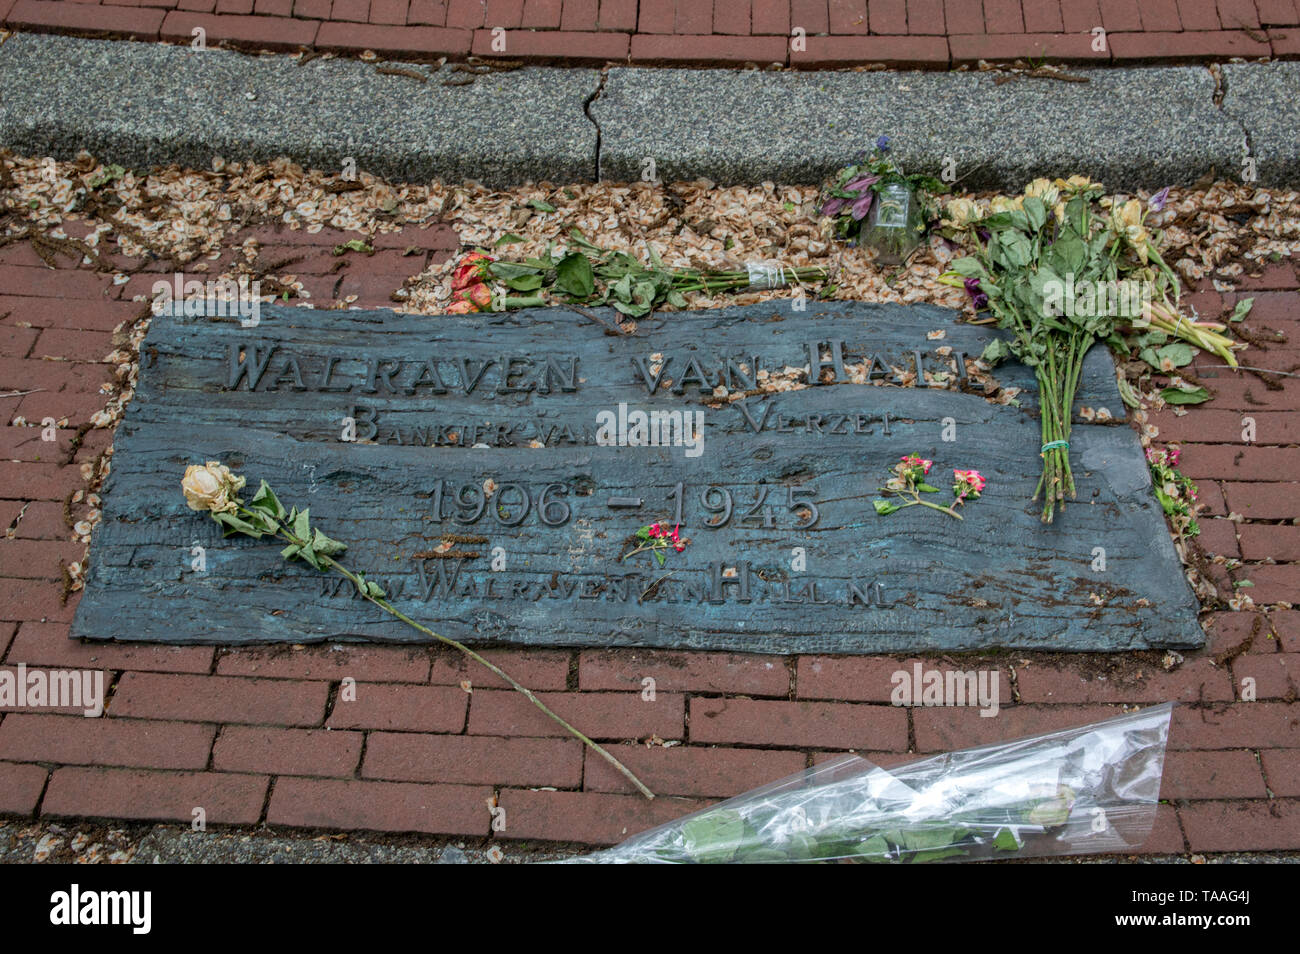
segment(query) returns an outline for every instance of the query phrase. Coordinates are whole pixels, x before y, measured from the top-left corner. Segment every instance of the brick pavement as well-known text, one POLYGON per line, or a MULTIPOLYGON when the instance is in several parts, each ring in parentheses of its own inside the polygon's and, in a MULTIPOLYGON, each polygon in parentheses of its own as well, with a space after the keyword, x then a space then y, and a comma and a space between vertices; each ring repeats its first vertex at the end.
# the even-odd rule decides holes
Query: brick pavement
MULTIPOLYGON (((849 749, 890 765, 902 758, 1104 719, 1127 705, 1179 700, 1158 823, 1145 852, 1300 850, 1300 611, 1206 613, 1209 647, 1167 673, 1152 654, 1123 657, 1020 655, 929 662, 933 665, 998 669, 1008 702, 997 718, 981 718, 975 709, 901 709, 888 705, 889 673, 909 662, 887 657, 790 657, 626 650, 500 650, 489 654, 568 718, 614 748, 662 797, 650 803, 492 678, 442 651, 370 645, 269 650, 79 644, 66 638, 79 593, 63 599, 62 565, 82 555, 69 527, 85 513, 70 497, 85 486, 80 467, 103 453, 111 435, 97 428, 73 437, 102 402, 114 327, 138 314, 141 275, 124 285, 85 269, 48 269, 26 243, 0 248, 0 396, 0 416, 0 610, 0 664, 103 669, 112 692, 104 718, 45 711, 0 714, 0 814, 45 818, 72 817, 189 821, 199 805, 212 823, 604 843, 849 749), (51 444, 35 428, 8 426, 14 417, 68 419, 51 444), (507 830, 493 837, 488 799, 506 808, 507 830), (346 677, 358 683, 357 703, 340 702, 338 688, 346 677), (640 698, 647 675, 658 683, 654 702, 640 698)), ((1299 383, 1220 373, 1202 357, 1199 374, 1217 393, 1203 406, 1155 415, 1162 439, 1181 442, 1186 470, 1200 483, 1206 549, 1242 562, 1222 582, 1250 580, 1258 603, 1292 599, 1300 589, 1299 383), (1241 441, 1245 417, 1254 419, 1255 442, 1241 441)), ((392 306, 387 295, 434 256, 446 256, 457 244, 455 233, 443 227, 386 236, 382 246, 414 255, 347 256, 345 267, 316 251, 355 236, 339 233, 261 233, 270 260, 295 251, 317 305, 355 293, 361 306, 392 306)), ((1202 315, 1216 315, 1246 293, 1257 299, 1247 324, 1256 338, 1283 331, 1287 341, 1245 352, 1250 365, 1287 370, 1300 362, 1300 281, 1290 263, 1280 263, 1238 293, 1197 292, 1190 298, 1202 315)))
POLYGON ((252 48, 311 49, 412 58, 499 56, 536 61, 695 65, 784 64, 800 67, 848 67, 875 63, 933 68, 1026 58, 1101 64, 1300 56, 1300 0, 854 0, 0 0, 0 23, 10 29, 141 38, 190 43, 199 27, 210 44, 252 48))

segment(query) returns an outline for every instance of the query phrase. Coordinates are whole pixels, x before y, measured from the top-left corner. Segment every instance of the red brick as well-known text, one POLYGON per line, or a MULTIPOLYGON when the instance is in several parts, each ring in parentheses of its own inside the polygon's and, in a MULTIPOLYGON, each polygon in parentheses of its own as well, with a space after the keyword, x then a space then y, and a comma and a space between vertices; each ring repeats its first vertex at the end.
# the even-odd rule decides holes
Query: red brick
POLYGON ((301 648, 251 649, 238 649, 227 652, 218 659, 217 672, 221 675, 295 679, 322 679, 334 682, 349 676, 360 682, 425 682, 429 672, 429 658, 425 649, 372 646, 314 646, 301 648))
POLYGON ((1240 558, 1241 552, 1238 542, 1238 523, 1225 519, 1203 519, 1199 521, 1200 533, 1197 537, 1197 542, 1210 555, 1221 555, 1228 558, 1240 558))
POLYGON ((369 18, 370 0, 333 0, 331 19, 338 21, 366 22, 369 18))
POLYGON ((1271 628, 1260 614, 1240 612, 1220 612, 1211 614, 1206 621, 1207 638, 1207 652, 1216 654, 1234 650, 1244 642, 1250 640, 1245 652, 1272 654, 1278 649, 1269 638, 1271 628), (1260 625, 1256 629, 1257 619, 1260 625))
POLYGON ((276 781, 267 813, 267 824, 340 830, 367 830, 393 832, 416 832, 486 836, 492 819, 486 802, 493 792, 487 787, 294 778, 281 778, 276 781))
MULTIPOLYGON (((869 33, 867 0, 828 0, 829 32, 834 35, 865 34, 869 33)), ((902 4, 901 0, 890 0, 886 2, 879 0, 873 0, 871 30, 878 33, 884 32, 895 33, 906 32, 906 14, 904 9, 902 16, 904 30, 892 29, 878 29, 876 19, 881 21, 879 25, 883 27, 889 15, 885 11, 885 5, 889 6, 893 17, 893 25, 897 27, 898 11, 902 4), (877 7, 881 12, 877 14, 877 7)))
POLYGON ((907 14, 905 0, 869 0, 869 18, 870 32, 874 34, 907 34, 907 14))
POLYGON ((1271 49, 1266 41, 1254 39, 1242 31, 1224 31, 1220 32, 1146 33, 1114 33, 1106 35, 1114 60, 1183 60, 1203 58, 1253 57, 1270 56, 1271 49))
MULTIPOLYGON (((684 701, 681 695, 659 692, 653 702, 643 700, 638 693, 538 693, 538 697, 557 714, 588 736, 600 740, 643 739, 654 735, 662 739, 681 739, 684 735, 684 701)), ((568 734, 565 730, 535 707, 530 701, 515 691, 475 690, 470 704, 469 731, 471 735, 527 736, 554 736, 568 734)))
POLYGON ((1300 796, 1300 759, 1296 758, 1294 751, 1265 749, 1260 752, 1264 774, 1269 789, 1275 797, 1300 796))
POLYGON ((363 737, 359 732, 228 726, 223 728, 212 749, 213 769, 223 771, 285 775, 347 777, 352 775, 360 761, 363 737))
POLYGON ((11 539, 0 542, 0 576, 18 579, 46 579, 57 580, 62 578, 61 568, 80 560, 86 549, 81 543, 44 540, 11 539))
POLYGON ((203 808, 207 824, 251 825, 259 820, 269 780, 263 777, 209 772, 166 772, 92 768, 62 767, 55 770, 41 806, 41 815, 45 817, 91 817, 112 819, 192 821, 194 808, 203 808))
POLYGON ((468 694, 458 687, 426 686, 398 684, 360 683, 355 686, 356 696, 354 701, 345 701, 341 692, 335 701, 328 723, 330 728, 356 728, 435 732, 461 732, 464 725, 468 694))
POLYGON ((323 718, 329 686, 323 682, 287 682, 280 680, 127 672, 119 681, 111 705, 111 714, 116 717, 152 718, 247 724, 316 725, 323 718))
POLYGON ((1300 611, 1279 611, 1272 611, 1268 616, 1270 631, 1276 638, 1281 651, 1288 652, 1300 652, 1300 611))
POLYGON ((1300 653, 1275 653, 1270 655, 1250 654, 1237 657, 1232 663, 1232 671, 1239 696, 1243 689, 1243 679, 1253 679, 1255 696, 1257 700, 1282 699, 1293 702, 1300 698, 1300 653))
POLYGON ((67 458, 71 450, 71 441, 76 431, 68 428, 57 428, 55 434, 56 440, 52 442, 43 440, 43 429, 38 422, 29 422, 29 427, 0 426, 0 455, 7 460, 32 463, 53 462, 57 463, 67 458))
POLYGON ((286 17, 205 15, 183 11, 173 11, 167 14, 160 31, 162 39, 172 41, 182 40, 188 42, 192 37, 192 30, 197 27, 205 29, 209 45, 222 42, 268 49, 294 49, 300 46, 311 46, 316 37, 318 24, 314 21, 298 20, 286 17))
POLYGON ((459 248, 460 244, 459 238, 454 229, 447 225, 439 223, 422 227, 411 226, 395 233, 379 233, 374 236, 371 243, 375 249, 395 249, 404 250, 411 247, 427 250, 454 250, 459 248))
POLYGON ((1296 748, 1300 747, 1300 707, 1270 701, 1201 707, 1180 706, 1175 708, 1169 746, 1174 749, 1296 748))
POLYGON ((74 490, 83 490, 86 486, 78 467, 66 467, 60 464, 13 464, 0 459, 0 495, 7 499, 24 500, 61 500, 74 490))
POLYGON ((487 0, 485 11, 484 24, 490 29, 498 27, 509 29, 519 28, 523 22, 524 0, 487 0))
POLYGON ((357 51, 368 49, 381 53, 427 53, 436 55, 465 53, 469 51, 471 34, 468 30, 418 26, 395 27, 327 22, 321 24, 316 39, 316 47, 324 50, 357 51))
MULTIPOLYGON (((293 15, 305 19, 326 19, 330 18, 332 0, 294 0, 293 9, 293 15)), ((181 3, 178 9, 195 9, 181 3)), ((211 7, 206 8, 209 12, 211 7)))
POLYGON ((597 30, 599 4, 599 0, 563 0, 560 27, 562 31, 580 32, 597 30))
MULTIPOLYGON (((1079 672, 1046 664, 1024 666, 1017 669, 1017 688, 1022 702, 1079 703, 1116 703, 1123 702, 1156 703, 1167 701, 1229 701, 1234 698, 1231 679, 1226 670, 1215 667, 1209 658, 1191 659, 1169 673, 1151 665, 1136 673, 1086 678, 1079 672)), ((1125 668, 1130 668, 1132 663, 1124 663, 1125 668)))
POLYGON ((791 51, 790 64, 805 67, 839 67, 874 62, 887 62, 894 66, 946 67, 949 60, 948 45, 944 38, 924 36, 892 37, 867 36, 859 37, 808 37, 807 48, 804 52, 791 51))
POLYGON ((1300 517, 1300 483, 1241 483, 1232 482, 1223 484, 1228 505, 1232 511, 1240 514, 1248 520, 1270 520, 1293 519, 1300 517))
POLYGON ((605 30, 631 32, 635 30, 637 25, 637 0, 600 0, 598 20, 598 29, 605 30))
POLYGON ((1300 849, 1300 801, 1288 799, 1270 799, 1249 801, 1197 802, 1180 808, 1179 813, 1191 850, 1195 852, 1234 851, 1283 851, 1300 849))
POLYGON ((1217 4, 1219 19, 1225 30, 1244 28, 1258 29, 1261 24, 1257 13, 1255 0, 1217 0, 1217 4))
POLYGON ((584 690, 618 690, 642 692, 644 678, 653 678, 656 692, 736 693, 749 695, 786 696, 790 687, 790 673, 783 657, 739 654, 639 650, 583 651, 580 658, 579 685, 584 690))
POLYGON ((1266 25, 1293 25, 1300 24, 1300 9, 1295 6, 1292 0, 1255 0, 1260 22, 1266 25))
POLYGON ((562 5, 561 0, 526 0, 522 18, 522 26, 526 28, 549 29, 559 29, 562 13, 562 5))
POLYGON ((1186 751, 1169 752, 1165 760, 1160 797, 1165 800, 1193 800, 1266 797, 1264 780, 1254 754, 1245 750, 1216 752, 1186 751))
MULTIPOLYGON (((108 277, 88 271, 65 269, 54 270, 43 267, 35 268, 0 265, 0 288, 4 289, 7 295, 62 299, 104 300, 112 289, 108 277)), ((44 0, 19 0, 18 7, 29 3, 98 13, 100 8, 58 4, 44 0)), ((138 11, 125 8, 114 8, 114 16, 118 10, 124 13, 157 13, 161 17, 161 11, 138 11)), ((62 308, 73 307, 63 302, 62 308)), ((128 32, 123 29, 116 32, 128 32)))
MULTIPOLYGON (((778 750, 679 746, 670 747, 654 746, 620 745, 610 747, 610 752, 633 772, 658 796, 730 797, 801 771, 807 764, 803 752, 778 750)), ((597 753, 585 750, 584 790, 636 794, 636 789, 628 779, 597 753)))
POLYGON ((1300 592, 1300 564, 1258 565, 1248 564, 1232 572, 1234 580, 1241 581, 1248 580, 1253 586, 1244 590, 1259 604, 1268 604, 1285 601, 1290 602, 1295 600, 1296 594, 1300 592))
POLYGON ((0 357, 26 358, 40 333, 40 329, 8 326, 0 326, 0 357))
POLYGON ((1219 30, 1221 26, 1214 3, 1209 0, 1177 0, 1177 4, 1181 26, 1184 31, 1214 31, 1219 30))
POLYGON ((999 686, 999 700, 1009 702, 1012 698, 1008 674, 1002 669, 972 661, 969 666, 923 660, 918 658, 803 656, 798 659, 797 695, 802 699, 832 699, 848 701, 891 702, 895 686, 894 673, 903 672, 910 678, 914 673, 914 666, 919 663, 924 671, 935 670, 946 672, 983 670, 995 671, 999 686))
POLYGON ((751 26, 750 31, 752 35, 778 35, 789 38, 791 32, 789 0, 751 0, 750 11, 751 26))
POLYGON ((110 332, 122 322, 135 316, 143 306, 136 303, 115 301, 107 299, 84 299, 72 304, 57 296, 47 298, 0 295, 0 314, 9 313, 9 322, 26 322, 36 327, 77 328, 110 332))
POLYGON ((0 619, 53 621, 66 623, 72 620, 79 598, 79 592, 71 595, 66 602, 62 601, 57 587, 43 581, 15 580, 0 579, 0 619))
POLYGON ((499 804, 505 811, 505 828, 500 838, 576 842, 607 845, 617 843, 636 833, 673 820, 706 806, 706 801, 660 797, 651 801, 640 795, 623 795, 586 792, 544 791, 509 789, 500 792, 499 804))
POLYGON ((209 671, 215 649, 205 646, 157 646, 117 643, 88 643, 68 638, 68 625, 28 621, 21 624, 7 658, 10 663, 24 662, 30 665, 70 668, 106 667, 110 669, 186 673, 205 673, 209 671))
MULTIPOLYGON (((1300 562, 1300 526, 1285 524, 1258 524, 1245 523, 1236 525, 1240 536, 1241 554, 1244 559, 1257 561, 1271 558, 1275 560, 1289 562, 1300 562)), ((1202 536, 1206 535, 1203 521, 1202 526, 1202 536)))
POLYGON ((1248 413, 1234 411, 1197 408, 1180 418, 1167 411, 1150 415, 1150 422, 1159 429, 1161 441, 1200 441, 1210 443, 1243 444, 1242 436, 1247 426, 1243 421, 1246 416, 1254 420, 1255 444, 1262 445, 1293 444, 1300 443, 1300 419, 1291 411, 1252 411, 1248 413))
POLYGON ((1020 0, 984 0, 984 16, 986 31, 991 34, 1012 34, 1024 31, 1020 0))
POLYGON ((718 35, 653 35, 635 34, 631 39, 631 60, 637 63, 690 63, 697 64, 754 62, 759 64, 785 61, 786 40, 778 37, 738 37, 718 35))
POLYGON ((1134 853, 1141 855, 1160 855, 1181 854, 1185 852, 1185 841, 1174 806, 1167 804, 1158 804, 1151 832, 1145 841, 1134 853))
POLYGON ((410 0, 371 0, 368 22, 380 24, 405 25, 410 0))
POLYGON ((560 60, 568 62, 600 62, 625 59, 628 54, 628 36, 622 33, 604 32, 577 33, 560 31, 514 31, 506 33, 506 51, 492 51, 492 33, 481 29, 474 34, 472 52, 480 56, 526 57, 547 60, 560 60))
POLYGON ((217 14, 252 14, 254 5, 253 0, 217 0, 216 7, 217 14))
POLYGON ((1102 18, 1101 24, 1109 34, 1121 31, 1143 30, 1142 18, 1137 0, 1100 0, 1099 5, 1102 18))
POLYGON ((82 362, 102 362, 107 354, 114 350, 111 335, 102 331, 87 331, 63 329, 45 329, 41 333, 35 348, 30 352, 33 359, 47 359, 52 358, 82 362))
POLYGON ((0 624, 0 658, 3 658, 3 654, 7 651, 19 625, 18 623, 7 623, 0 624))
POLYGON ((407 22, 413 25, 417 24, 439 26, 445 25, 446 11, 445 0, 410 0, 407 22))
MULTIPOLYGON (((529 650, 489 650, 481 654, 530 690, 561 690, 566 689, 570 655, 567 651, 529 650)), ((478 662, 469 659, 458 651, 447 649, 434 656, 428 681, 434 684, 458 686, 467 679, 473 688, 509 688, 508 684, 478 662)))
POLYGON ((1284 30, 1272 29, 1268 30, 1267 34, 1275 57, 1294 57, 1300 54, 1300 30, 1289 28, 1284 30))
POLYGON ((473 29, 485 26, 485 9, 482 0, 448 0, 448 6, 446 23, 448 27, 473 29))
POLYGON ((714 33, 736 35, 750 35, 751 0, 713 0, 712 27, 714 33))
POLYGON ((907 714, 902 708, 859 704, 694 698, 691 702, 690 713, 691 740, 696 742, 769 745, 820 748, 907 750, 907 714))
POLYGON ((907 25, 909 34, 923 34, 946 35, 944 16, 944 0, 907 0, 907 25))
POLYGON ((923 753, 952 751, 975 746, 1005 742, 1049 732, 1079 727, 1119 716, 1123 713, 1118 707, 1017 705, 1001 708, 995 718, 981 717, 978 710, 967 707, 916 708, 912 710, 916 751, 923 753))
MULTIPOLYGON (((253 12, 259 15, 266 15, 288 17, 293 15, 293 0, 255 0, 253 12)), ((169 1, 168 6, 172 5, 169 1)))
POLYGON ((1108 53, 1093 51, 1089 35, 1078 33, 961 35, 949 37, 953 63, 973 63, 981 59, 1006 61, 1018 58, 1046 58, 1058 61, 1089 62, 1108 62, 1108 53))
POLYGON ((92 33, 107 32, 144 39, 156 39, 165 13, 161 10, 126 7, 104 7, 78 3, 55 2, 51 0, 17 0, 5 18, 9 27, 26 28, 47 28, 69 33, 92 33))
POLYGON ((809 37, 829 32, 828 0, 790 0, 790 29, 802 28, 809 37))
POLYGON ((674 32, 683 35, 706 35, 712 33, 712 4, 706 0, 677 0, 674 19, 674 32))
POLYGON ((139 768, 183 769, 202 769, 206 767, 214 733, 214 727, 187 723, 104 718, 87 718, 75 715, 9 714, 0 726, 0 758, 17 761, 48 762, 70 765, 109 765, 139 768))
POLYGON ((46 769, 35 765, 6 763, 0 763, 0 815, 19 815, 30 816, 35 810, 45 786, 47 775, 46 769))
POLYGON ((1022 0, 1022 12, 1026 33, 1058 33, 1064 30, 1060 4, 1059 0, 1022 0))
POLYGON ((1073 0, 1073 2, 1062 3, 1061 12, 1065 33, 1085 33, 1090 34, 1093 29, 1102 27, 1102 16, 1097 0, 1073 0))
POLYGON ((367 778, 405 781, 434 782, 506 786, 578 788, 583 780, 583 744, 576 739, 508 738, 373 732, 368 737, 362 775, 367 778))
POLYGON ((950 35, 957 34, 977 34, 985 32, 982 5, 968 0, 945 0, 945 21, 947 30, 950 35))

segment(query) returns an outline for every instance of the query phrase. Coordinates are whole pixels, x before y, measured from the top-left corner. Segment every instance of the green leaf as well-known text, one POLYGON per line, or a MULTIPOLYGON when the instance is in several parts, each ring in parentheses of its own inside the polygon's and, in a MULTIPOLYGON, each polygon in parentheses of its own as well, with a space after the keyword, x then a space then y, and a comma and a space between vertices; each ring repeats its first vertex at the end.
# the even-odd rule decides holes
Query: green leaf
POLYGON ((374 248, 362 240, 354 239, 334 247, 333 252, 334 256, 343 256, 348 250, 368 254, 374 254, 374 248))
POLYGON ((310 539, 309 508, 303 510, 297 514, 293 522, 293 529, 294 535, 304 542, 310 539))
POLYGON ((1195 352, 1190 345, 1180 341, 1176 341, 1159 348, 1156 352, 1157 362, 1155 366, 1162 369, 1166 361, 1174 367, 1181 367, 1190 363, 1195 356, 1195 352))
POLYGON ((894 860, 894 856, 887 840, 881 835, 877 834, 862 842, 856 849, 855 854, 869 862, 886 862, 894 860))
POLYGON ((590 260, 583 253, 574 251, 564 256, 556 266, 556 276, 555 287, 575 298, 587 300, 594 292, 594 274, 590 260))
POLYGON ((329 538, 318 529, 314 529, 310 548, 317 553, 329 556, 345 551, 348 547, 340 542, 329 538))
POLYGON ((1229 320, 1232 322, 1240 322, 1251 312, 1255 300, 1253 297, 1241 300, 1237 303, 1229 320))
POLYGON ((508 245, 522 243, 526 240, 517 234, 508 232, 501 236, 493 245, 494 248, 499 248, 508 245))
POLYGON ((267 482, 263 478, 257 491, 249 503, 249 507, 263 510, 278 520, 284 519, 286 512, 267 482))
POLYGON ((685 822, 682 828, 685 849, 696 862, 707 863, 728 862, 734 857, 742 842, 744 833, 744 821, 737 811, 730 809, 716 809, 685 822))
POLYGON ((229 536, 235 533, 242 533, 254 538, 260 538, 264 533, 256 527, 230 512, 213 514, 214 519, 226 529, 224 535, 229 536))
POLYGON ((924 482, 922 482, 917 485, 917 489, 923 492, 938 493, 939 489, 924 482))
POLYGON ((1002 828, 996 834, 993 840, 994 849, 1007 850, 1016 850, 1022 847, 1023 842, 1012 828, 1002 828))
POLYGON ((666 561, 665 555, 662 549, 656 547, 652 552, 660 567, 664 566, 666 561))
POLYGON ((536 199, 532 199, 526 204, 535 210, 545 213, 556 212, 556 207, 544 201, 536 199))
POLYGON ((1164 388, 1160 394, 1166 403, 1176 405, 1199 404, 1209 400, 1210 396, 1206 389, 1199 387, 1189 390, 1185 390, 1177 388, 1164 388))
POLYGON ((988 344, 981 354, 981 359, 993 365, 994 365, 1011 356, 1012 352, 1009 345, 1005 340, 999 339, 995 339, 988 344))
POLYGON ((873 500, 873 505, 876 511, 880 515, 889 515, 901 508, 896 505, 892 504, 882 498, 877 498, 873 500))

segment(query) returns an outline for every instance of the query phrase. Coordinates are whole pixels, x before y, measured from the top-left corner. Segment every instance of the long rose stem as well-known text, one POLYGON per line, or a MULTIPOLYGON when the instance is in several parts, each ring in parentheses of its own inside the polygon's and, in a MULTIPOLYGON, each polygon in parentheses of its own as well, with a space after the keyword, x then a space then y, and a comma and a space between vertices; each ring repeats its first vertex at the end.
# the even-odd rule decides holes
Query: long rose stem
MULTIPOLYGON (((437 633, 399 611, 383 598, 376 598, 366 592, 365 581, 329 556, 321 554, 317 556, 324 564, 337 571, 354 584, 365 599, 415 629, 460 651, 484 666, 525 696, 541 711, 606 760, 630 781, 648 799, 655 799, 655 794, 621 762, 603 747, 581 732, 547 706, 532 692, 495 664, 491 662, 461 642, 437 633)), ((304 542, 281 527, 275 534, 287 542, 301 546, 304 542)))

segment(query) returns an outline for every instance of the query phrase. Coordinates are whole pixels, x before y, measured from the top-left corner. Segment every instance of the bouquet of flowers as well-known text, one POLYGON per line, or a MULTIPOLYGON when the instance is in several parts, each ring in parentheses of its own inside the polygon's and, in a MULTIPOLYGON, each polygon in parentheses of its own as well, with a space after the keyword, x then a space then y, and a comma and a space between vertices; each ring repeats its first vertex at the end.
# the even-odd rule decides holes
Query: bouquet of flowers
POLYGON ((828 281, 829 270, 818 266, 795 267, 774 263, 760 263, 733 270, 668 269, 652 246, 647 246, 648 265, 623 252, 603 249, 588 241, 576 227, 570 231, 569 246, 562 255, 549 246, 543 254, 516 261, 497 260, 478 250, 465 256, 453 274, 453 302, 447 312, 501 311, 557 303, 610 306, 630 317, 642 317, 665 303, 677 308, 686 308, 686 294, 698 291, 714 294, 828 281))
MULTIPOLYGON (((1034 369, 1039 387, 1043 472, 1035 495, 1044 494, 1042 520, 1050 523, 1057 508, 1076 495, 1069 454, 1072 407, 1081 376, 1084 355, 1094 342, 1105 341, 1126 354, 1130 347, 1124 336, 1136 331, 1147 336, 1174 337, 1216 354, 1235 366, 1234 342, 1220 333, 1225 326, 1187 321, 1178 314, 1179 279, 1158 255, 1159 233, 1148 230, 1143 204, 1134 199, 1121 204, 1102 198, 1102 186, 1078 175, 1066 180, 1035 179, 1017 199, 997 197, 985 207, 966 197, 951 200, 941 226, 972 253, 954 260, 941 280, 966 289, 977 309, 988 308, 999 327, 1014 332, 1010 341, 993 341, 982 357, 993 363, 1012 355, 1034 369)), ((1150 210, 1162 209, 1166 195, 1158 193, 1151 199, 1150 210)), ((1186 346, 1185 364, 1193 355, 1186 346)))
POLYGON ((899 264, 918 246, 928 225, 935 217, 928 196, 947 192, 947 185, 932 177, 905 173, 900 165, 890 154, 889 137, 880 136, 873 151, 860 153, 853 162, 839 170, 832 184, 823 194, 820 213, 835 219, 835 234, 853 245, 865 244, 878 249, 884 262, 899 264))
POLYGON ((854 755, 831 761, 635 836, 613 848, 574 860, 598 863, 780 863, 846 860, 867 863, 915 863, 1124 852, 1140 847, 1152 828, 1159 796, 1172 704, 1164 704, 1084 727, 925 758, 887 771, 854 755))

